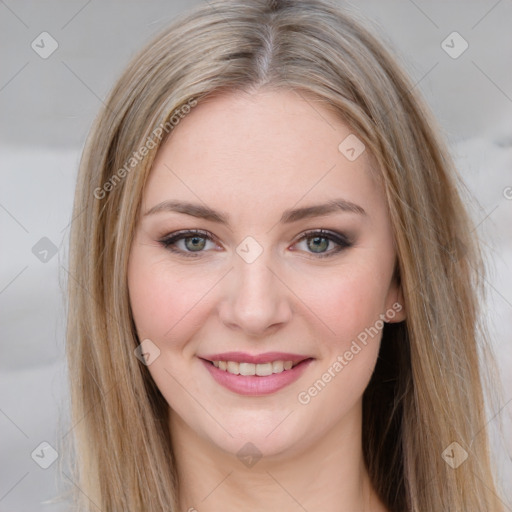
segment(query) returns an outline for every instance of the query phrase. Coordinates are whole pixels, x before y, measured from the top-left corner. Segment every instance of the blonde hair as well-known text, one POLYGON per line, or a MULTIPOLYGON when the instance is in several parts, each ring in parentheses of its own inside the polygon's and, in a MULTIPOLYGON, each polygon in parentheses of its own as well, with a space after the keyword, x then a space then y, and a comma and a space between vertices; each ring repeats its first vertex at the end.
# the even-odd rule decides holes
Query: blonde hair
POLYGON ((477 243, 459 193, 452 161, 437 133, 437 128, 410 81, 381 43, 359 22, 335 5, 321 0, 287 1, 211 1, 173 23, 134 58, 114 87, 91 132, 84 150, 76 189, 70 245, 69 298, 67 348, 72 404, 72 423, 76 461, 73 479, 78 510, 127 511, 178 511, 178 482, 168 430, 168 406, 145 367, 133 354, 139 343, 130 309, 127 285, 127 264, 144 186, 156 154, 171 129, 170 119, 216 92, 265 88, 294 90, 332 110, 359 136, 374 159, 387 198, 397 252, 397 275, 403 290, 408 320, 384 328, 379 361, 363 399, 363 453, 373 485, 385 505, 392 511, 501 511, 490 466, 479 355, 486 338, 478 335, 478 297, 483 269, 477 243), (456 470, 443 461, 442 453, 455 440, 469 455, 456 470))

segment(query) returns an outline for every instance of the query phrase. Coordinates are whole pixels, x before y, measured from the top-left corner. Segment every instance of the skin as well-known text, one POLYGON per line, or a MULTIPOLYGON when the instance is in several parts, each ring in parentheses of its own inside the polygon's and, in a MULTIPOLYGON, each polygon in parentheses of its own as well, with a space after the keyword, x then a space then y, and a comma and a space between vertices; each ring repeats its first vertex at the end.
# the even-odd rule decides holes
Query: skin
MULTIPOLYGON (((145 188, 139 222, 130 254, 128 278, 131 305, 140 340, 150 339, 161 353, 147 368, 170 407, 170 430, 180 481, 180 510, 215 511, 266 510, 294 511, 386 511, 371 487, 361 455, 361 399, 376 363, 380 339, 379 331, 308 404, 298 402, 299 393, 306 391, 350 348, 352 341, 401 300, 401 291, 392 278, 396 257, 384 193, 371 171, 367 151, 351 162, 337 148, 351 132, 331 111, 296 92, 260 90, 250 93, 226 92, 198 105, 177 126, 159 152, 145 188), (214 380, 198 356, 235 350, 255 354, 271 351, 294 352, 315 358, 298 380, 271 395, 249 397, 227 390, 214 380), (284 224, 279 221, 284 210, 318 204, 340 197, 363 208, 366 214, 341 211, 284 224), (166 210, 144 216, 153 206, 168 200, 180 200, 206 205, 229 216, 230 226, 166 210), (199 253, 189 239, 177 242, 173 248, 199 256, 189 257, 172 252, 158 241, 173 232, 190 229, 209 230, 216 240, 199 239, 199 253), (303 237, 304 232, 321 229, 345 234, 353 245, 335 253, 336 242, 303 237), (264 251, 250 264, 235 251, 248 235, 254 238, 264 251), (249 441, 263 457, 250 468, 235 455, 249 441)), ((388 321, 404 320, 404 308, 388 321)))

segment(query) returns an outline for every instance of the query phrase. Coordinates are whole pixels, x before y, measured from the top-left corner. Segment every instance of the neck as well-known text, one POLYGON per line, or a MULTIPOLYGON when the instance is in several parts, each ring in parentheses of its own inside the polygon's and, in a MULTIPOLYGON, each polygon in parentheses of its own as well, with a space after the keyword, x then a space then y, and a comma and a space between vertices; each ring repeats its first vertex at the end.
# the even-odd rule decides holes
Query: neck
POLYGON ((212 512, 220 510, 227 512, 246 510, 265 512, 270 509, 285 512, 296 512, 306 510, 321 510, 325 512, 359 511, 364 512, 386 512, 371 486, 363 459, 361 443, 361 409, 360 404, 341 423, 310 444, 277 455, 265 456, 254 463, 240 460, 235 454, 228 453, 195 432, 172 410, 170 416, 171 437, 179 478, 179 494, 180 512, 212 512))

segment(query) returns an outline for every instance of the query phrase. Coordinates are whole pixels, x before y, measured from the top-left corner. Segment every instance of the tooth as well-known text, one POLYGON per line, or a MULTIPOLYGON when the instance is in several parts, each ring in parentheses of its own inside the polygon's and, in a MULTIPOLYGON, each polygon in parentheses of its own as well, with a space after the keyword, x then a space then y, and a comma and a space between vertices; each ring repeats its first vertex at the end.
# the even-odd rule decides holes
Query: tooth
POLYGON ((256 364, 256 368, 255 369, 256 375, 261 376, 268 376, 272 374, 273 372, 273 368, 272 363, 268 362, 269 363, 256 364))
POLYGON ((227 371, 233 374, 237 375, 240 373, 239 368, 239 364, 238 362, 228 361, 227 364, 227 371))
POLYGON ((240 375, 243 375, 247 376, 251 375, 255 375, 255 367, 256 365, 252 363, 239 363, 239 369, 240 375))
POLYGON ((284 365, 283 361, 274 361, 272 364, 272 369, 273 373, 281 373, 284 369, 284 365))
POLYGON ((232 361, 212 361, 213 365, 221 370, 226 371, 232 374, 236 375, 253 376, 251 375, 268 376, 272 374, 280 373, 286 370, 292 369, 294 365, 292 361, 285 361, 280 360, 271 362, 255 364, 251 363, 240 363, 232 361))

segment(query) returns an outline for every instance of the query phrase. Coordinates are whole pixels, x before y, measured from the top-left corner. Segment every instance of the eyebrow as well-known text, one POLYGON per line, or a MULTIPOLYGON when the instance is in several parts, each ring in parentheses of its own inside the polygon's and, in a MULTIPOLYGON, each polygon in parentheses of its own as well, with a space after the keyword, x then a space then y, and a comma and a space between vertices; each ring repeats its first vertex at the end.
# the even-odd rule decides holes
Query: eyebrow
MULTIPOLYGON (((284 211, 279 222, 287 224, 308 218, 316 217, 331 214, 337 212, 342 212, 355 213, 361 215, 366 215, 365 210, 359 205, 343 199, 334 199, 325 203, 294 209, 289 209, 284 211)), ((184 214, 222 224, 229 225, 229 215, 224 212, 214 210, 204 205, 174 200, 168 200, 160 203, 154 206, 144 213, 144 216, 151 215, 162 212, 175 212, 184 214)))

